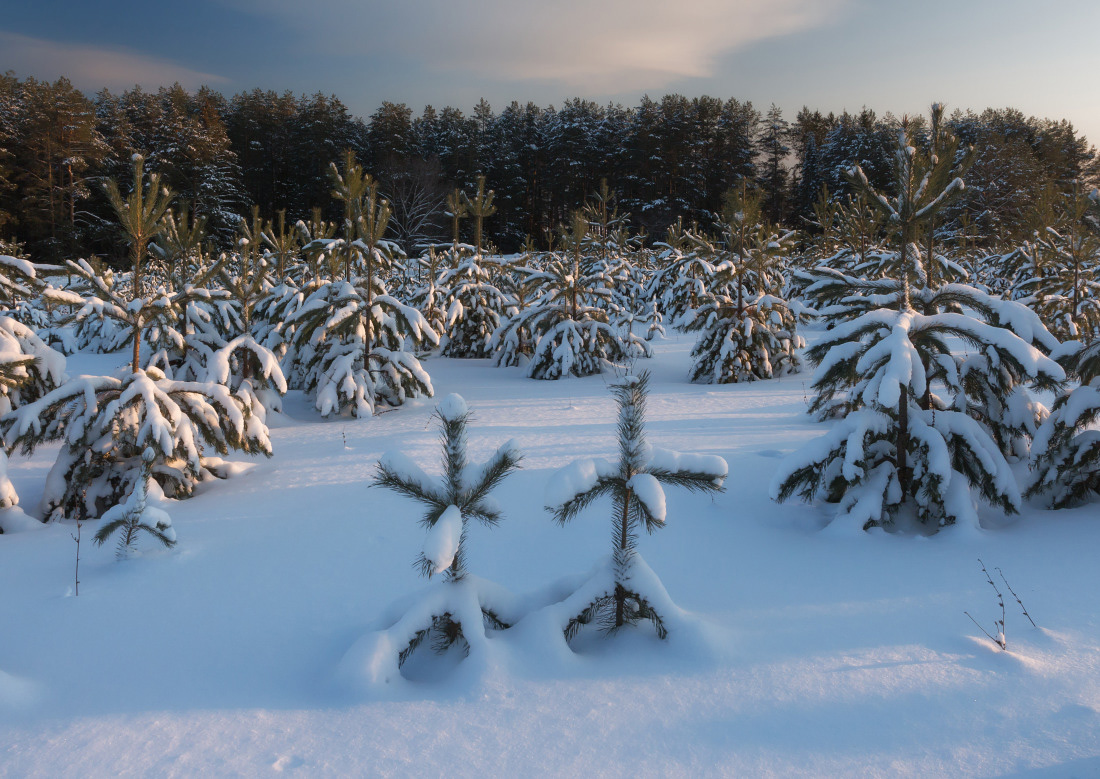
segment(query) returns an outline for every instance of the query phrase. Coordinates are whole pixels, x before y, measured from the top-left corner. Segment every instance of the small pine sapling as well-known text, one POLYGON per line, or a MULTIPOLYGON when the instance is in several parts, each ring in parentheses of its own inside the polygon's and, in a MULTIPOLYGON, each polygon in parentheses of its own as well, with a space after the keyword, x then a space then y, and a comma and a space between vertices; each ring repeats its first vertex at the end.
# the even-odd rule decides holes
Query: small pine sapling
POLYGON ((424 603, 375 636, 377 649, 390 655, 384 664, 397 671, 420 644, 430 637, 435 649, 440 653, 458 644, 466 652, 485 645, 485 629, 508 629, 516 617, 501 608, 495 587, 468 574, 465 556, 466 528, 472 518, 491 528, 502 519, 502 512, 490 494, 518 466, 522 456, 512 441, 500 447, 484 464, 474 465, 467 461, 467 424, 470 417, 466 402, 454 393, 443 400, 437 410, 443 454, 443 478, 433 478, 403 454, 389 452, 379 462, 372 486, 384 487, 416 500, 427 509, 420 522, 429 530, 416 566, 426 578, 442 574, 443 588, 431 592, 424 603))
POLYGON ((134 552, 138 538, 143 533, 151 536, 168 549, 176 545, 176 537, 169 515, 161 509, 148 505, 148 491, 152 466, 157 456, 153 448, 146 448, 142 455, 142 463, 139 477, 135 480, 131 493, 125 502, 116 505, 103 514, 100 527, 94 537, 97 546, 102 546, 115 532, 120 532, 116 548, 116 560, 128 559, 134 552))
POLYGON ((557 522, 564 525, 600 497, 611 496, 614 549, 608 565, 562 603, 563 631, 567 641, 572 639, 583 625, 596 622, 607 634, 648 619, 662 640, 668 634, 666 619, 675 608, 660 582, 634 548, 640 526, 650 534, 666 524, 666 502, 662 484, 680 486, 694 492, 720 493, 729 470, 725 460, 716 456, 682 454, 650 447, 645 441, 645 414, 649 385, 648 371, 637 377, 630 376, 612 388, 619 409, 618 436, 619 459, 616 464, 600 458, 581 459, 555 473, 546 488, 546 508, 557 522))

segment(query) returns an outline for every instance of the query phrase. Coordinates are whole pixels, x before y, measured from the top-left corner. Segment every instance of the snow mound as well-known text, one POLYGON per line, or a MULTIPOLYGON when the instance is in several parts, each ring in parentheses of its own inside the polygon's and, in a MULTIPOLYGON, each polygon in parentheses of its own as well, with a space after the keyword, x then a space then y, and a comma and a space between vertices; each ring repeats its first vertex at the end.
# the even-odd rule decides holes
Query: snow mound
POLYGON ((451 393, 441 401, 438 407, 439 414, 445 421, 456 421, 468 414, 468 407, 464 399, 459 394, 451 393))

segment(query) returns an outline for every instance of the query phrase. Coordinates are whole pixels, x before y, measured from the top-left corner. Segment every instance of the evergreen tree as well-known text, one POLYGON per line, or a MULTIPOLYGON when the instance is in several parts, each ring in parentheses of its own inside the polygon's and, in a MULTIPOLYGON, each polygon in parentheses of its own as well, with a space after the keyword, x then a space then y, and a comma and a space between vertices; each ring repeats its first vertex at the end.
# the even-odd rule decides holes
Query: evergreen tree
POLYGON ((796 332, 796 318, 786 300, 778 296, 781 285, 778 266, 792 234, 778 235, 760 222, 760 201, 743 186, 730 192, 718 226, 721 243, 703 243, 708 255, 714 258, 714 274, 709 287, 721 291, 683 322, 684 329, 699 331, 699 338, 692 351, 691 381, 707 383, 727 383, 769 378, 798 370, 801 362, 797 352, 805 344, 796 332))
POLYGON ((667 517, 666 501, 662 484, 676 485, 694 492, 719 493, 729 469, 722 457, 690 455, 650 447, 645 440, 645 417, 649 386, 649 374, 644 372, 639 377, 629 376, 611 388, 618 406, 618 461, 614 463, 598 458, 579 460, 555 473, 546 487, 546 507, 558 523, 565 524, 602 496, 612 498, 613 552, 608 565, 555 609, 567 617, 562 626, 566 639, 572 639, 584 625, 594 622, 610 633, 643 620, 651 621, 660 639, 667 636, 666 620, 680 613, 658 580, 635 549, 640 528, 651 534, 665 525, 667 517))
POLYGON ((134 553, 138 537, 142 534, 151 536, 168 549, 176 545, 176 537, 169 515, 161 509, 148 505, 148 490, 152 464, 156 457, 154 450, 148 447, 143 454, 140 474, 135 480, 129 496, 125 502, 116 505, 103 514, 101 524, 94 537, 97 546, 102 546, 115 532, 121 532, 116 548, 116 559, 125 560, 134 553))
POLYGON ((475 254, 479 257, 482 253, 482 240, 484 220, 496 213, 496 209, 493 203, 495 194, 493 190, 485 191, 485 175, 479 175, 477 179, 477 190, 473 199, 463 195, 469 215, 473 217, 475 228, 475 254))
POLYGON ((1100 232, 1094 199, 1082 192, 1080 181, 1075 181, 1067 194, 1060 198, 1049 192, 1039 202, 1038 225, 1031 244, 1023 249, 1028 262, 1015 286, 1018 295, 1027 296, 1032 306, 1060 339, 1090 341, 1100 336, 1100 278, 1096 277, 1100 264, 1100 232))
POLYGON ((1031 451, 1031 475, 1026 492, 1026 497, 1043 497, 1052 508, 1065 508, 1083 504, 1100 493, 1100 432, 1096 429, 1100 416, 1100 339, 1087 344, 1077 341, 1067 343, 1060 351, 1060 356, 1080 385, 1067 392, 1060 393, 1052 407, 1049 415, 1035 435, 1031 451))
POLYGON ((79 205, 91 196, 91 177, 96 165, 103 159, 107 148, 96 128, 96 118, 91 102, 66 79, 62 78, 52 84, 27 78, 20 86, 20 110, 15 128, 19 138, 15 160, 22 214, 19 221, 33 255, 53 260, 75 252, 80 241, 79 205))
POLYGON ((491 528, 500 522, 503 514, 490 493, 519 466, 522 456, 512 441, 504 444, 483 465, 470 464, 467 453, 467 425, 471 413, 462 397, 451 394, 437 407, 443 453, 443 477, 432 478, 410 459, 396 452, 387 453, 379 462, 372 484, 414 499, 426 508, 420 523, 429 531, 415 565, 425 577, 443 574, 443 589, 435 591, 424 608, 413 609, 377 636, 378 649, 388 656, 379 661, 394 674, 426 639, 432 638, 435 650, 442 652, 457 644, 467 653, 471 650, 484 651, 486 628, 499 630, 509 628, 517 616, 502 610, 496 603, 494 588, 467 573, 466 562, 467 524, 474 519, 491 528))
POLYGON ((788 187, 788 172, 784 162, 792 149, 786 144, 790 134, 790 124, 783 118, 781 109, 773 103, 761 121, 757 143, 762 159, 759 181, 763 196, 761 205, 764 216, 772 223, 780 223, 785 219, 787 211, 788 187))
POLYGON ((272 454, 266 426, 254 419, 247 404, 220 384, 169 380, 156 368, 143 369, 140 359, 143 331, 153 319, 175 315, 171 299, 162 291, 146 295, 142 278, 150 240, 161 231, 161 220, 171 201, 170 193, 160 187, 159 175, 143 176, 143 159, 138 154, 133 161, 133 188, 125 199, 113 180, 105 187, 130 243, 132 264, 129 300, 125 299, 109 278, 102 278, 87 261, 69 262, 68 267, 91 286, 96 296, 83 306, 126 324, 134 344, 130 372, 123 378, 92 376, 73 379, 0 419, 8 448, 21 446, 27 454, 43 443, 60 440, 63 444, 48 477, 43 506, 45 517, 85 518, 98 516, 130 493, 141 469, 137 462, 148 447, 154 451, 153 476, 170 495, 186 497, 198 482, 221 474, 220 465, 208 452, 227 453, 231 449, 252 453, 272 454))
POLYGON ((607 310, 598 304, 610 300, 612 284, 604 268, 587 269, 583 253, 588 224, 581 213, 575 213, 570 238, 571 250, 569 259, 552 253, 541 270, 528 272, 529 280, 539 286, 540 294, 535 304, 511 318, 493 337, 498 365, 516 365, 515 349, 523 342, 525 332, 537 339, 527 370, 528 377, 540 379, 556 379, 571 375, 580 377, 597 374, 606 363, 621 363, 634 357, 651 355, 648 345, 634 334, 612 324, 607 310))
POLYGON ((1009 513, 1019 510, 1018 486, 990 429, 997 430, 1004 445, 1019 431, 1014 421, 998 417, 1010 393, 1026 380, 1050 384, 1064 379, 1064 371, 1029 342, 1052 345, 1043 324, 1017 307, 959 284, 945 284, 924 266, 913 236, 965 185, 954 173, 960 163, 954 155, 918 152, 911 125, 902 125, 895 161, 895 197, 876 192, 858 165, 847 174, 897 229, 899 249, 891 261, 891 278, 862 280, 822 268, 817 269, 820 281, 806 290, 809 295, 826 291, 824 301, 835 303, 829 314, 837 326, 806 354, 816 366, 814 410, 846 413, 846 417, 821 439, 811 442, 785 460, 772 483, 771 496, 783 502, 796 494, 808 501, 819 495, 841 504, 835 520, 838 526, 863 528, 891 525, 908 505, 918 522, 933 529, 957 523, 978 527, 971 491, 1009 513), (988 359, 977 397, 966 392, 975 385, 962 386, 971 372, 955 361, 952 338, 973 346, 988 359), (946 309, 963 302, 1001 327, 946 309), (937 380, 954 396, 956 411, 932 391, 937 380), (973 403, 980 422, 966 415, 973 403), (846 392, 840 405, 834 397, 846 392))
MULTIPOLYGON (((138 373, 141 368, 140 354, 141 332, 144 325, 157 311, 149 305, 160 307, 160 301, 145 301, 142 274, 148 258, 150 242, 163 231, 163 220, 173 199, 172 193, 161 185, 160 174, 152 173, 146 183, 144 173, 144 158, 136 154, 133 159, 133 182, 129 195, 123 199, 116 181, 109 179, 105 186, 108 198, 128 240, 131 264, 131 304, 124 308, 115 305, 109 314, 132 327, 133 354, 130 373, 138 373)), ((86 278, 89 283, 96 283, 96 278, 86 278)), ((87 272, 90 266, 79 266, 87 272)))
POLYGON ((438 286, 446 292, 446 309, 444 323, 446 336, 442 339, 441 355, 452 357, 484 358, 493 355, 492 337, 500 325, 502 315, 508 303, 507 297, 492 281, 486 261, 479 253, 460 261, 457 267, 444 272, 439 279, 438 286))
POLYGON ((419 312, 390 295, 382 277, 392 260, 392 247, 382 240, 390 214, 387 202, 379 198, 377 183, 357 164, 353 152, 346 155, 342 171, 332 164, 333 195, 345 204, 342 238, 317 239, 304 249, 336 258, 341 277, 318 285, 289 319, 305 372, 305 389, 314 395, 316 408, 325 416, 344 409, 359 417, 372 416, 379 404, 400 405, 406 398, 434 394, 429 376, 411 350, 422 343, 438 344, 438 336, 419 312))

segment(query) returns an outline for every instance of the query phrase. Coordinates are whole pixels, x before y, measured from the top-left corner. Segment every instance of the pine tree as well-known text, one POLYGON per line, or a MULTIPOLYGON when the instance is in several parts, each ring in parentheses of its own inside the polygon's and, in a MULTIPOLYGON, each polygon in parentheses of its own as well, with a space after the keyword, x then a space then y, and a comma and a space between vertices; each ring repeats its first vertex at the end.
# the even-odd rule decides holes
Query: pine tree
POLYGON ((162 229, 151 246, 152 251, 158 256, 164 265, 163 272, 169 293, 186 283, 185 279, 191 279, 195 264, 203 264, 203 253, 207 237, 206 226, 207 218, 193 212, 189 218, 187 202, 181 202, 178 215, 171 207, 165 212, 162 229))
POLYGON ((1032 306, 1042 317, 1056 336, 1068 340, 1090 340, 1100 337, 1100 279, 1096 276, 1100 263, 1100 228, 1098 224, 1096 201, 1084 193, 1080 181, 1074 181, 1069 192, 1060 198, 1049 191, 1039 202, 1040 212, 1035 216, 1038 224, 1030 244, 1023 249, 1029 261, 1015 287, 1019 295, 1029 297, 1032 306))
POLYGON ((888 263, 889 278, 860 279, 826 268, 815 269, 818 280, 805 291, 830 307, 817 306, 836 327, 806 354, 815 365, 813 412, 846 415, 830 432, 784 460, 772 483, 771 497, 782 502, 797 494, 808 501, 819 495, 841 504, 834 522, 840 527, 890 526, 908 505, 918 522, 931 529, 957 523, 979 526, 971 492, 1011 514, 1020 508, 1018 488, 1001 451, 1021 429, 1005 412, 1010 394, 1026 380, 1049 385, 1064 379, 1064 371, 1032 344, 1052 346, 1049 333, 1031 313, 963 285, 946 283, 923 261, 914 237, 964 184, 956 174, 960 160, 939 146, 922 155, 913 141, 913 127, 902 125, 895 162, 896 196, 881 196, 858 166, 847 174, 897 230, 899 250, 888 263), (962 366, 951 347, 954 338, 975 348, 986 362, 962 366), (993 324, 950 310, 964 304, 993 324), (952 396, 943 401, 932 389, 940 381, 952 396))
POLYGON ((568 617, 562 626, 567 641, 573 638, 583 626, 595 622, 608 633, 648 619, 662 640, 667 634, 666 620, 678 612, 659 581, 635 549, 639 529, 651 534, 666 524, 667 513, 663 484, 678 486, 694 492, 720 492, 729 467, 721 457, 682 454, 650 447, 645 440, 645 417, 649 386, 648 372, 637 377, 629 376, 612 388, 619 411, 617 426, 619 458, 617 464, 601 459, 581 459, 558 471, 547 485, 546 507, 558 523, 565 524, 602 496, 611 496, 614 549, 607 569, 601 571, 556 608, 568 617))
POLYGON ((143 534, 151 536, 165 547, 170 548, 176 545, 176 535, 167 513, 161 509, 148 505, 148 490, 152 464, 156 457, 154 450, 148 447, 142 455, 142 464, 139 476, 135 479, 129 496, 125 502, 116 505, 102 515, 101 524, 94 537, 97 546, 102 546, 115 532, 121 532, 116 548, 116 560, 128 559, 134 553, 139 536, 143 534))
POLYGON ((487 264, 479 253, 459 261, 458 267, 442 272, 437 285, 445 291, 446 305, 444 324, 446 334, 441 343, 441 354, 450 357, 479 358, 490 357, 493 353, 492 338, 499 326, 508 301, 507 297, 492 281, 487 264))
POLYGON ((762 210, 767 219, 773 223, 780 223, 785 219, 787 211, 788 172, 785 166, 785 160, 792 150, 787 144, 790 132, 789 123, 783 118, 781 109, 773 103, 761 122, 757 144, 763 158, 759 180, 763 193, 762 210))
POLYGON ((63 444, 48 477, 42 508, 47 519, 63 516, 80 519, 99 516, 130 492, 142 469, 138 462, 148 447, 154 452, 153 475, 168 494, 182 498, 191 494, 197 482, 220 475, 220 465, 209 453, 227 454, 230 449, 271 456, 267 427, 253 416, 251 409, 225 386, 207 382, 170 380, 157 367, 142 368, 140 346, 149 323, 157 319, 176 322, 178 308, 163 290, 145 295, 142 271, 147 259, 149 241, 161 231, 161 220, 170 203, 170 193, 160 187, 156 173, 145 180, 140 154, 133 160, 134 182, 132 192, 124 200, 115 181, 107 182, 107 192, 131 244, 130 293, 127 300, 108 278, 101 277, 87 261, 69 262, 68 267, 96 293, 76 316, 93 311, 127 324, 134 347, 130 371, 125 377, 89 376, 72 379, 0 419, 8 449, 20 446, 27 454, 43 443, 61 440, 63 444))
POLYGON ((482 241, 484 220, 496 213, 496 208, 493 204, 495 194, 493 190, 485 191, 486 176, 482 175, 477 177, 477 190, 473 199, 463 195, 467 212, 474 218, 475 232, 475 254, 479 256, 482 254, 482 241))
POLYGON ((518 466, 522 458, 513 441, 504 444, 483 465, 470 464, 467 455, 467 425, 471 413, 462 397, 451 394, 437 407, 443 456, 443 477, 433 479, 416 464, 399 453, 387 453, 378 464, 371 486, 383 487, 418 501, 427 509, 420 523, 429 531, 416 565, 423 576, 443 575, 443 590, 433 594, 426 620, 423 609, 413 609, 382 633, 381 648, 395 652, 383 662, 396 671, 425 639, 432 638, 434 647, 442 653, 458 643, 468 653, 471 649, 484 650, 485 628, 508 629, 515 617, 501 612, 493 605, 494 588, 467 573, 465 547, 469 520, 476 520, 491 528, 501 521, 503 515, 490 493, 518 466))
POLYGON ((781 284, 778 265, 793 234, 777 235, 760 222, 759 199, 742 188, 729 192, 719 225, 720 242, 699 241, 713 260, 714 273, 707 286, 716 291, 712 299, 698 308, 692 317, 681 320, 685 330, 700 332, 692 353, 691 381, 707 383, 728 383, 770 378, 798 370, 801 363, 797 350, 805 344, 796 332, 797 320, 787 301, 779 296, 781 284))
POLYGON ((149 302, 143 299, 142 273, 148 257, 149 243, 163 231, 163 219, 174 197, 168 189, 162 188, 160 174, 152 173, 146 183, 143 169, 144 159, 140 154, 133 157, 133 183, 129 195, 124 199, 119 190, 117 182, 110 180, 105 185, 107 196, 128 239, 132 269, 131 290, 131 306, 111 313, 132 328, 133 351, 131 372, 136 374, 141 368, 140 349, 142 327, 152 313, 149 302))
POLYGON ((1065 508, 1083 504, 1100 494, 1100 433, 1096 428, 1100 415, 1100 339, 1087 344, 1078 341, 1066 343, 1059 353, 1063 363, 1071 367, 1072 374, 1081 384, 1067 392, 1060 393, 1033 441, 1031 467, 1032 473, 1025 496, 1045 498, 1052 508, 1065 508))
POLYGON ((716 269, 702 242, 683 227, 679 219, 674 225, 668 228, 665 241, 654 244, 657 255, 655 263, 658 267, 649 278, 645 291, 645 297, 654 299, 674 327, 680 327, 694 320, 700 307, 713 303, 721 291, 710 288, 711 281, 715 279, 716 269))
POLYGON ((304 375, 304 388, 314 395, 316 408, 325 416, 338 411, 348 411, 358 417, 371 417, 379 405, 399 406, 407 398, 434 394, 430 378, 411 349, 423 343, 438 344, 438 336, 418 310, 389 294, 382 277, 392 262, 392 246, 383 241, 389 214, 388 204, 379 198, 377 183, 358 164, 353 153, 347 152, 342 171, 332 164, 333 194, 345 207, 342 237, 318 239, 305 247, 304 252, 336 258, 343 278, 320 283, 287 320, 294 329, 294 336, 304 375))
POLYGON ((607 309, 597 304, 610 300, 612 284, 603 268, 587 269, 583 253, 587 222, 580 212, 574 214, 572 229, 568 239, 571 247, 569 259, 553 253, 541 269, 528 274, 531 281, 539 285, 541 294, 535 303, 509 320, 493 337, 498 365, 517 364, 513 351, 523 340, 521 333, 528 333, 537 340, 527 370, 528 377, 539 379, 557 379, 570 375, 579 377, 597 374, 606 363, 621 363, 634 357, 650 355, 651 350, 644 340, 611 323, 607 309))
POLYGON ((945 313, 926 317, 910 308, 899 311, 877 309, 836 327, 806 354, 817 367, 813 383, 820 399, 842 387, 847 388, 848 414, 827 433, 785 459, 772 482, 771 497, 782 502, 797 494, 808 502, 819 495, 840 504, 835 520, 838 527, 866 528, 892 525, 904 506, 910 506, 918 522, 933 530, 956 523, 978 527, 971 491, 1010 514, 1019 511, 1020 499, 1015 480, 996 442, 982 425, 963 412, 952 410, 929 393, 934 377, 946 381, 950 391, 962 393, 956 369, 943 370, 954 338, 991 353, 1017 376, 1044 376, 1055 382, 1065 375, 1055 363, 1012 333, 961 314, 945 313))

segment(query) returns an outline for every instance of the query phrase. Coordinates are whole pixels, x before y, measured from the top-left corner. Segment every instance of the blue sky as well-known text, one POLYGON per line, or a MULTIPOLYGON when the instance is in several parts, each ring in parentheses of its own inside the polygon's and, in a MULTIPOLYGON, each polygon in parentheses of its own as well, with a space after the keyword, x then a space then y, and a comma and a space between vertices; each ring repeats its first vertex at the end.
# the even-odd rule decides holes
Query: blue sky
POLYGON ((205 83, 227 94, 250 88, 334 93, 365 118, 384 100, 407 103, 418 113, 424 105, 454 105, 468 111, 483 96, 498 110, 514 99, 554 105, 571 96, 632 104, 645 92, 655 97, 670 92, 750 100, 762 108, 775 101, 791 119, 802 104, 828 112, 869 107, 898 114, 922 112, 935 99, 953 108, 1015 107, 1027 114, 1069 119, 1094 142, 1100 141, 1100 107, 1091 85, 1100 64, 1095 36, 1100 27, 1100 1, 1058 0, 1045 8, 1023 0, 598 0, 306 0, 192 0, 186 4, 126 0, 4 0, 0 20, 0 69, 47 79, 66 74, 79 88, 120 90, 139 82, 148 89, 178 81, 190 89, 205 83))

